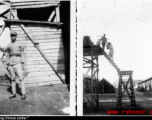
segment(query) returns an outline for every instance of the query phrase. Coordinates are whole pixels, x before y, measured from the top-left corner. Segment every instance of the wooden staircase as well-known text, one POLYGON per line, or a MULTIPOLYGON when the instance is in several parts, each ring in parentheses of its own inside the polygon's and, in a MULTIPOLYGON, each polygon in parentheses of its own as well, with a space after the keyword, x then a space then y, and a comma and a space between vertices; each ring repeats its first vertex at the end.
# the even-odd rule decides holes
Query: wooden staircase
POLYGON ((118 67, 110 58, 104 50, 103 53, 103 54, 105 57, 117 71, 119 76, 118 90, 117 93, 117 106, 118 110, 127 109, 135 109, 136 107, 135 94, 133 84, 132 75, 133 71, 120 71, 120 67, 119 69, 118 67), (128 76, 128 79, 127 80, 123 78, 125 77, 123 76, 128 76), (126 95, 125 93, 126 91, 126 95), (128 103, 129 101, 129 105, 128 103))
POLYGON ((120 68, 118 68, 118 66, 113 62, 114 61, 110 59, 110 58, 104 50, 103 53, 103 54, 105 57, 112 65, 117 71, 119 73, 120 72, 120 68))

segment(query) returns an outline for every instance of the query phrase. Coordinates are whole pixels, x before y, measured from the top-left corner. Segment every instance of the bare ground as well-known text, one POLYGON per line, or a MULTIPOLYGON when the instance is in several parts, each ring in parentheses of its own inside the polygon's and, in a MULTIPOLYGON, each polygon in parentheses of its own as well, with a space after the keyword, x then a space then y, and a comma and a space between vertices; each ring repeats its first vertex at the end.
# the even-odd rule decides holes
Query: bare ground
POLYGON ((26 96, 27 96, 26 100, 21 100, 21 95, 20 97, 19 89, 18 91, 17 98, 11 99, 11 100, 7 98, 11 95, 11 86, 9 81, 5 80, 6 81, 0 81, 0 115, 69 115, 69 113, 67 113, 63 112, 63 109, 69 107, 69 92, 66 86, 62 84, 52 85, 47 86, 31 87, 26 88, 26 96))
MULTIPOLYGON (((91 115, 104 116, 119 115, 121 114, 108 114, 108 112, 106 111, 113 110, 117 111, 116 102, 116 94, 100 94, 99 97, 99 107, 98 109, 94 108, 96 109, 90 109, 90 105, 91 104, 87 103, 87 106, 84 106, 83 113, 85 115, 91 115)), ((129 108, 124 110, 123 115, 150 115, 151 117, 152 113, 152 93, 150 92, 139 92, 135 91, 136 97, 135 95, 136 101, 136 108, 134 109, 129 109, 129 108), (133 112, 129 112, 129 110, 132 111, 140 111, 138 114, 138 112, 134 114, 133 112), (125 114, 125 112, 126 110, 127 111, 126 113, 128 114, 125 114)), ((124 104, 128 104, 127 102, 124 104)), ((122 112, 121 110, 120 112, 122 112)))

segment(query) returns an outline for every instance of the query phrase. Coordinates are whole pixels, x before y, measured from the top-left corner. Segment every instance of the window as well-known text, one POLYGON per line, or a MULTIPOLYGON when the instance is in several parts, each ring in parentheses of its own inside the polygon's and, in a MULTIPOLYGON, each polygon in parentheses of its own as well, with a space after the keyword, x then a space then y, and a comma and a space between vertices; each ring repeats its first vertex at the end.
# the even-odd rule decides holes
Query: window
MULTIPOLYGON (((17 9, 17 14, 19 19, 22 20, 27 20, 42 21, 48 21, 49 18, 51 14, 55 9, 55 6, 51 6, 51 7, 36 8, 31 8, 21 9, 17 9)), ((52 20, 55 18, 55 14, 54 17, 52 20)))

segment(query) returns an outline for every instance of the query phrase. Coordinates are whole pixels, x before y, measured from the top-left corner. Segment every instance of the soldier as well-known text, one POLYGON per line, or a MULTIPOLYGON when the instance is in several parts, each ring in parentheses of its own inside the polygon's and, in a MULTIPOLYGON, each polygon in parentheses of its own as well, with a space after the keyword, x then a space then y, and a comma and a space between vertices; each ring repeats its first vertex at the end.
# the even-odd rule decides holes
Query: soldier
POLYGON ((12 96, 9 97, 9 99, 15 98, 17 97, 16 94, 16 86, 17 78, 20 82, 21 86, 21 91, 22 95, 21 96, 21 100, 25 100, 26 99, 25 90, 24 77, 22 67, 22 63, 24 63, 23 54, 23 50, 24 50, 23 46, 19 43, 16 42, 17 33, 15 32, 11 32, 11 40, 12 40, 10 44, 9 43, 6 50, 8 54, 8 70, 11 76, 12 92, 12 96))
POLYGON ((105 33, 102 38, 101 37, 102 43, 103 51, 107 42, 107 38, 105 37, 105 33))
POLYGON ((112 45, 109 41, 108 45, 109 43, 109 56, 111 59, 112 60, 113 60, 114 50, 112 45))

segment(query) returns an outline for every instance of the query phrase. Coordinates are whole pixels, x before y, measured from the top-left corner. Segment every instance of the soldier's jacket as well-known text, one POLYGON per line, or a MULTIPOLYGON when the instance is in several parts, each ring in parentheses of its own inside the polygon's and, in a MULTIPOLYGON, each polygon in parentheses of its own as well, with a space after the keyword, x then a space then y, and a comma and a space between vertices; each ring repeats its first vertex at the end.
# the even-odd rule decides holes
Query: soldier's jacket
POLYGON ((7 61, 9 65, 14 65, 22 62, 22 57, 21 50, 22 52, 24 48, 23 47, 21 43, 15 42, 13 43, 8 44, 7 48, 8 54, 8 56, 7 61))
POLYGON ((101 39, 102 41, 102 43, 106 43, 107 42, 107 38, 103 36, 101 39))

